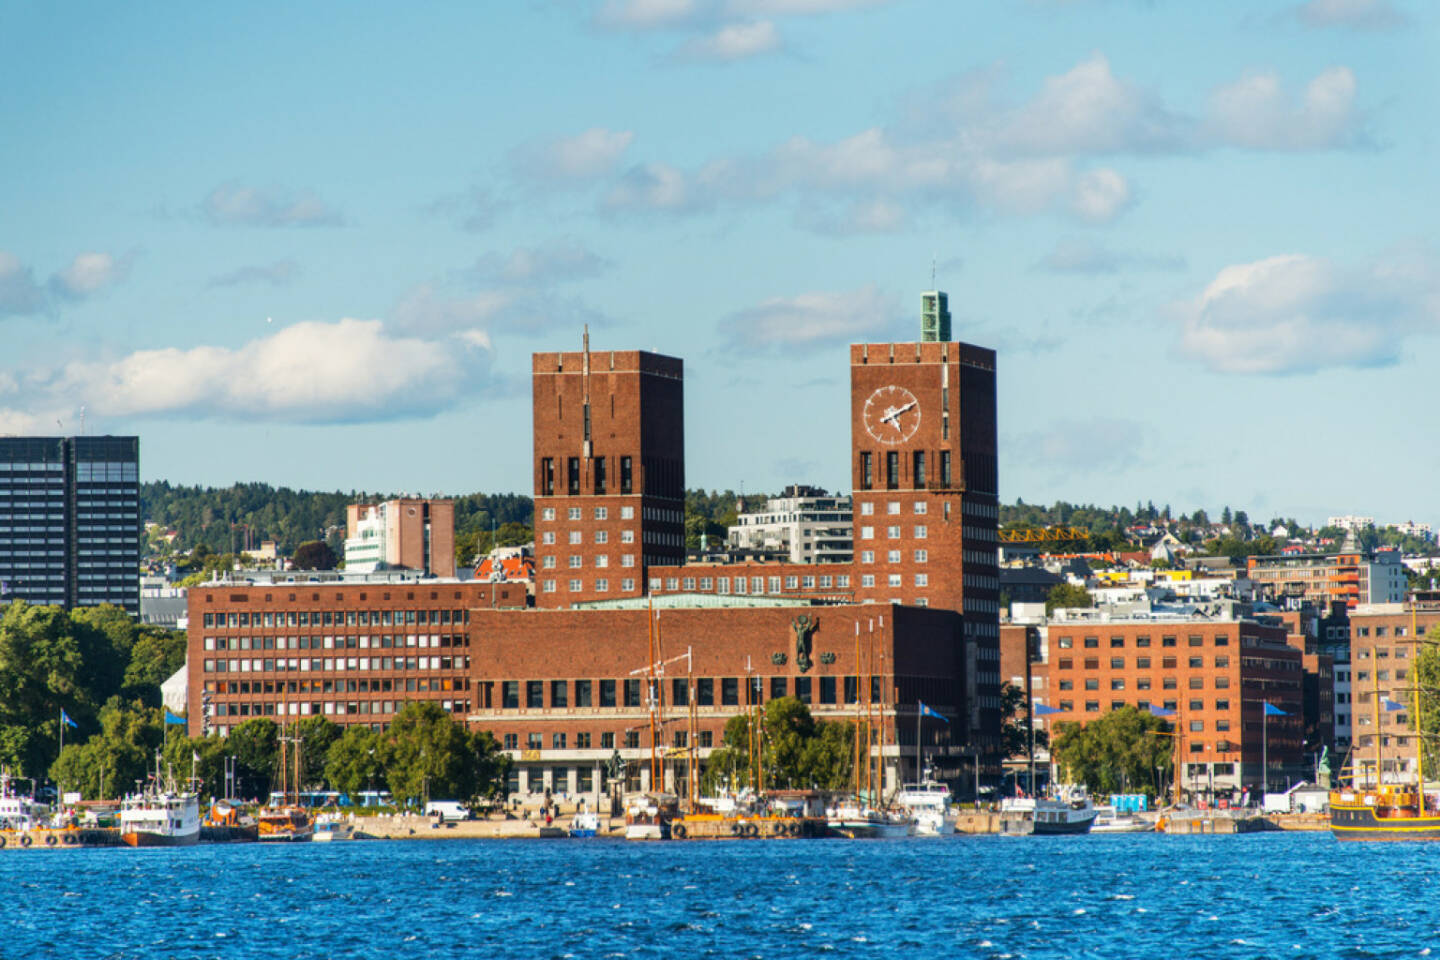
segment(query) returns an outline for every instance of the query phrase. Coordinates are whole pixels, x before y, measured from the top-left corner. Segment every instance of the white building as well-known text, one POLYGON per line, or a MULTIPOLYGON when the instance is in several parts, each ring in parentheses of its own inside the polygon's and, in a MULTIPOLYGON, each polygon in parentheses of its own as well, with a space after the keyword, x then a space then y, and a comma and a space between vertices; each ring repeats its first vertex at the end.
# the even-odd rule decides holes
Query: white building
POLYGON ((1435 534, 1431 525, 1412 521, 1406 521, 1401 523, 1389 524, 1388 527, 1404 535, 1415 537, 1428 542, 1435 542, 1435 534))
POLYGON ((849 563, 853 558, 853 510, 850 496, 833 496, 818 488, 795 485, 786 489, 782 496, 768 499, 763 510, 738 514, 736 525, 730 526, 727 533, 728 546, 733 550, 786 551, 793 563, 849 563))
POLYGON ((1340 528, 1349 532, 1360 532, 1375 525, 1374 517, 1364 516, 1344 515, 1346 516, 1332 516, 1327 518, 1327 526, 1340 528))

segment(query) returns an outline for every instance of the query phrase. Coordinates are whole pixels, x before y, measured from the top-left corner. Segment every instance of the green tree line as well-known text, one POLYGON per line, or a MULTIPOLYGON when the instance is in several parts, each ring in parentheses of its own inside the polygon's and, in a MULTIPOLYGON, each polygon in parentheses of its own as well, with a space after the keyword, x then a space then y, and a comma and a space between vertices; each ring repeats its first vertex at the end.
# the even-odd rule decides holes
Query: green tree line
POLYGON ((851 785, 853 765, 854 724, 816 720, 807 706, 795 697, 783 697, 768 701, 759 719, 746 713, 733 717, 727 722, 720 747, 711 753, 701 787, 708 793, 727 785, 735 791, 753 786, 757 742, 766 789, 805 789, 842 790, 851 785))

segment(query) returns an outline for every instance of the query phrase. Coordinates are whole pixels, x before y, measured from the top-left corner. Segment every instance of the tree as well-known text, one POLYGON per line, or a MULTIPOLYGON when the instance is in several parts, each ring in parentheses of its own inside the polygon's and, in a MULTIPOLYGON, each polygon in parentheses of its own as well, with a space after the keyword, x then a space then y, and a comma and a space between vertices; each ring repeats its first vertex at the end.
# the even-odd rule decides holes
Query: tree
POLYGON ((292 566, 298 570, 333 570, 338 562, 335 553, 323 540, 310 540, 301 543, 297 546, 292 557, 292 566))
POLYGON ((107 796, 118 796, 133 788, 136 781, 145 780, 152 768, 154 752, 163 740, 162 718, 159 710, 145 705, 139 701, 126 701, 114 696, 100 711, 101 731, 82 743, 68 744, 49 769, 49 774, 62 790, 79 790, 86 799, 100 799, 107 796))
POLYGON ((1408 697, 1410 724, 1413 730, 1417 716, 1421 724, 1422 742, 1425 746, 1423 764, 1427 773, 1440 768, 1433 765, 1440 761, 1440 707, 1440 625, 1432 627, 1421 643, 1412 668, 1413 688, 1408 697))
MULTIPOLYGON (((1001 694, 1003 751, 1006 757, 1029 756, 1032 726, 1027 715, 1029 709, 1025 689, 1006 681, 1002 687, 1001 694)), ((1049 738, 1047 731, 1041 727, 1034 727, 1034 746, 1037 751, 1048 746, 1049 738)))
POLYGON ((142 629, 131 647, 129 662, 125 669, 123 684, 126 695, 144 698, 149 706, 160 706, 160 685, 184 666, 186 661, 187 638, 184 631, 167 631, 148 627, 142 629))
POLYGON ((1093 606, 1094 600, 1090 593, 1083 587, 1066 582, 1057 584, 1052 587, 1047 595, 1046 602, 1046 611, 1048 617, 1057 609, 1068 608, 1088 608, 1093 606))
POLYGON ((704 778, 704 788, 714 790, 726 781, 733 790, 752 786, 754 760, 752 726, 759 736, 766 788, 841 790, 850 784, 853 765, 853 725, 845 722, 816 721, 806 705, 795 697, 781 697, 767 703, 758 726, 750 714, 735 716, 727 723, 721 747, 712 754, 704 778))
POLYGON ((299 739, 301 751, 301 762, 300 789, 313 789, 324 784, 328 750, 341 735, 341 727, 324 716, 312 715, 301 719, 292 726, 290 735, 299 739))
POLYGON ((1159 777, 1168 776, 1172 766, 1173 737, 1159 735, 1168 732, 1169 725, 1149 712, 1127 705, 1084 725, 1072 722, 1059 724, 1051 752, 1061 769, 1061 780, 1073 783, 1083 783, 1093 794, 1100 795, 1125 791, 1143 791, 1153 796, 1159 793, 1159 777))
POLYGON ((237 791, 240 796, 263 800, 269 796, 278 758, 278 727, 274 721, 266 717, 252 717, 234 728, 226 739, 230 755, 236 756, 237 791))
POLYGON ((406 804, 431 797, 464 800, 495 796, 502 792, 509 766, 509 756, 501 752, 497 743, 488 732, 470 733, 438 704, 432 701, 407 703, 379 738, 379 754, 391 793, 398 802, 406 804))
POLYGON ((371 788, 376 781, 384 783, 384 769, 379 756, 380 735, 364 726, 352 725, 345 729, 328 750, 325 768, 325 777, 331 788, 353 797, 358 791, 371 788))

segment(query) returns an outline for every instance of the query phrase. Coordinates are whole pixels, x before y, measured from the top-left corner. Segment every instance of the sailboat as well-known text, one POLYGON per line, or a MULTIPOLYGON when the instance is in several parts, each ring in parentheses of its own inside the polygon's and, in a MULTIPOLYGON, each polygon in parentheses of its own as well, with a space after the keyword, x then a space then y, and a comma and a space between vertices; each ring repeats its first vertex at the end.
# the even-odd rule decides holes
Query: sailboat
MULTIPOLYGON (((1420 689, 1416 687, 1415 714, 1417 772, 1415 784, 1384 784, 1383 778, 1382 732, 1380 722, 1380 698, 1377 675, 1373 680, 1373 714, 1375 753, 1375 784, 1356 784, 1352 766, 1351 782, 1331 791, 1329 799, 1332 835, 1338 840, 1347 841, 1440 840, 1440 809, 1426 798, 1424 792, 1423 742, 1420 689)), ((1411 636, 1415 636, 1414 621, 1414 603, 1412 599, 1412 621, 1411 636)))
POLYGON ((156 751, 155 773, 142 788, 122 801, 119 817, 121 840, 130 847, 186 846, 198 843, 201 829, 197 783, 192 763, 192 776, 184 789, 177 784, 171 772, 162 773, 160 751, 156 751))
MULTIPOLYGON (((826 811, 827 827, 832 834, 851 839, 882 839, 908 836, 914 828, 908 811, 880 809, 878 805, 883 788, 884 770, 884 691, 881 685, 878 698, 874 694, 877 676, 874 625, 872 621, 868 649, 868 671, 863 676, 860 672, 863 662, 858 621, 855 633, 856 690, 855 749, 854 765, 855 791, 854 797, 838 802, 826 811), (874 751, 878 734, 880 749, 878 759, 874 751)), ((883 616, 880 620, 883 633, 883 616)))
POLYGON ((257 839, 264 842, 310 841, 314 832, 314 821, 309 811, 298 801, 301 765, 301 741, 299 737, 283 735, 278 738, 280 749, 280 803, 274 803, 275 793, 271 798, 272 802, 257 813, 257 839), (294 743, 293 775, 288 760, 287 745, 294 743))

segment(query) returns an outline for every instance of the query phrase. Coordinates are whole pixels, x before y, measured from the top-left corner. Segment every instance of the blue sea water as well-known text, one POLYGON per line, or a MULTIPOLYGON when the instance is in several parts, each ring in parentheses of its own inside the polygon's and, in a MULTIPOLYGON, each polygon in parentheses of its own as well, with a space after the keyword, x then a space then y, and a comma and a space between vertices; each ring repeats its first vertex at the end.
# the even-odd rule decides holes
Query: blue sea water
POLYGON ((7 851, 0 855, 0 957, 77 958, 555 958, 788 957, 1103 958, 1271 958, 1424 956, 1440 944, 1440 904, 1431 881, 1440 873, 1440 844, 1339 845, 1327 834, 1267 834, 1217 837, 1107 836, 1060 838, 963 837, 893 841, 681 842, 643 844, 609 840, 423 841, 280 845, 216 845, 174 850, 7 851))

